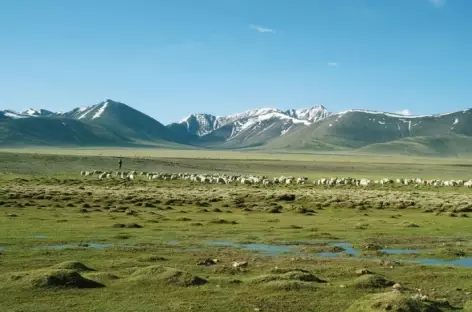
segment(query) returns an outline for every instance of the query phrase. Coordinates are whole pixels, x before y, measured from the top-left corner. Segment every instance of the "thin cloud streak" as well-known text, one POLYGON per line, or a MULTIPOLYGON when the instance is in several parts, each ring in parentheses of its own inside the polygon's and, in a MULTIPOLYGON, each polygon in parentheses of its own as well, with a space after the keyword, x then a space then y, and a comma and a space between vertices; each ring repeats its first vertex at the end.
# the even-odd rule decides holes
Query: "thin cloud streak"
POLYGON ((250 28, 260 33, 270 33, 275 34, 276 32, 276 30, 269 28, 259 26, 255 25, 250 25, 250 28))
POLYGON ((331 62, 333 61, 329 62, 326 64, 330 67, 336 68, 340 66, 341 65, 337 62, 331 62))

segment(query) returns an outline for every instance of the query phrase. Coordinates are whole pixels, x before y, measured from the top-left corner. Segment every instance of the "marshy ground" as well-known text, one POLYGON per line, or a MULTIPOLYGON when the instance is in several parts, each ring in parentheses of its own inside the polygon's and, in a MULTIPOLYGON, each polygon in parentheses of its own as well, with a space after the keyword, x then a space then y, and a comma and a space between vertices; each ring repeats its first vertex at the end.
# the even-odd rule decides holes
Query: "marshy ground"
MULTIPOLYGON (((184 181, 108 180, 78 176, 81 169, 112 169, 116 160, 107 156, 71 156, 15 153, 3 153, 0 183, 0 311, 455 311, 472 311, 472 241, 472 191, 463 188, 450 188, 375 186, 364 189, 353 187, 326 188, 310 185, 251 186, 202 184, 184 181)), ((304 172, 310 177, 340 175, 314 170, 324 166, 306 159, 247 160, 232 159, 125 158, 124 163, 135 170, 213 172, 217 171, 277 175, 304 172)), ((419 164, 403 162, 385 164, 392 178, 404 176, 405 166, 425 177, 467 178, 467 164, 429 161, 419 164)), ((364 160, 344 162, 337 159, 325 162, 327 168, 342 168, 342 174, 369 178, 382 175, 374 169, 382 163, 372 165, 364 160)))

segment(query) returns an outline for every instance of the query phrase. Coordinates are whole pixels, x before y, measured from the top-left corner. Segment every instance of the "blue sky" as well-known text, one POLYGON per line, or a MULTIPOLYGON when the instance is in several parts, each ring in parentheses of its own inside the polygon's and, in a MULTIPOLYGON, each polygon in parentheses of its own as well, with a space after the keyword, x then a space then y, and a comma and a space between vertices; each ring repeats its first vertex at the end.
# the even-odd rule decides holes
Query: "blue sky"
POLYGON ((28 0, 0 0, 0 109, 10 108, 20 110, 30 107, 66 111, 78 106, 91 105, 108 98, 126 103, 165 123, 178 120, 193 112, 205 112, 222 115, 257 107, 298 108, 322 104, 334 112, 354 108, 390 111, 408 110, 415 114, 437 113, 472 107, 472 1, 468 0, 148 0, 28 0))

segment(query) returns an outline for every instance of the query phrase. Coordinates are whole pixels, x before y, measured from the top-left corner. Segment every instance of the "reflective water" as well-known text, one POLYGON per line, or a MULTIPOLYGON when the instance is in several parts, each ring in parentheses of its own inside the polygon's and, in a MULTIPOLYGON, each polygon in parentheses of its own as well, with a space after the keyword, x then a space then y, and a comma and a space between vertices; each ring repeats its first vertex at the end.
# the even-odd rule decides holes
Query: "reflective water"
MULTIPOLYGON (((313 255, 330 258, 339 257, 344 255, 355 256, 360 256, 360 250, 353 247, 351 243, 341 242, 328 243, 328 246, 343 248, 343 250, 339 252, 323 252, 312 254, 299 250, 300 245, 286 245, 264 244, 240 244, 227 241, 211 241, 206 244, 212 246, 226 246, 248 250, 255 251, 261 251, 263 255, 272 256, 277 256, 285 254, 290 254, 308 256, 313 255)), ((409 260, 403 260, 406 262, 417 263, 427 265, 444 265, 451 266, 472 267, 472 258, 463 258, 452 260, 430 259, 420 258, 409 260)), ((380 251, 389 255, 408 254, 419 254, 421 251, 417 249, 381 249, 380 251)), ((374 260, 377 258, 367 258, 363 257, 356 259, 369 260, 374 260)))
POLYGON ((51 245, 43 247, 43 248, 50 249, 57 249, 76 248, 84 248, 103 249, 113 246, 113 244, 92 243, 83 243, 81 244, 63 244, 51 245))
POLYGON ((421 251, 417 249, 382 249, 379 251, 389 254, 419 254, 421 251))
POLYGON ((463 258, 452 260, 431 259, 416 259, 410 261, 412 262, 427 265, 442 265, 451 266, 468 267, 472 267, 472 257, 467 257, 469 258, 463 258))
POLYGON ((263 252, 263 254, 271 256, 275 256, 280 255, 286 253, 302 253, 294 249, 300 246, 292 245, 280 245, 260 244, 258 243, 240 244, 227 241, 212 241, 207 243, 208 245, 213 246, 228 246, 247 250, 254 251, 259 251, 263 252))
POLYGON ((48 237, 47 235, 41 234, 36 234, 38 235, 33 235, 29 236, 30 238, 43 239, 47 239, 48 237))

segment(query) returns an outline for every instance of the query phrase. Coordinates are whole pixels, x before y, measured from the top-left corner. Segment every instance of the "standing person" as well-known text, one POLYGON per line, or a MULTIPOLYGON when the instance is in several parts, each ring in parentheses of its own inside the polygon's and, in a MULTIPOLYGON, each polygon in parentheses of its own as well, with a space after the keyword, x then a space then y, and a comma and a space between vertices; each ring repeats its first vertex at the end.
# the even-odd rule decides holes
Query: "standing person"
POLYGON ((119 163, 119 169, 123 168, 122 167, 122 161, 120 158, 119 163))

